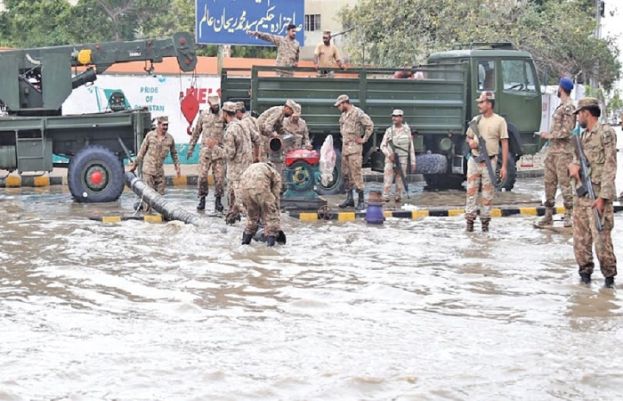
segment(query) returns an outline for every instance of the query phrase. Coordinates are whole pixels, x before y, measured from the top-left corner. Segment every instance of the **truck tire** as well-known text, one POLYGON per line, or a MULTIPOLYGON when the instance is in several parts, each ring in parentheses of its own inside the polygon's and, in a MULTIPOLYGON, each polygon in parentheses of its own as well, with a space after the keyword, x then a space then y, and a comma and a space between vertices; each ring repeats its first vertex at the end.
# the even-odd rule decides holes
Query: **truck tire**
MULTIPOLYGON (((514 155, 509 152, 508 158, 507 175, 506 179, 500 184, 500 188, 501 188, 507 191, 511 191, 514 186, 516 181, 517 175, 516 161, 514 155)), ((502 158, 501 153, 498 157, 496 173, 499 178, 499 172, 501 168, 502 162, 502 158)))
POLYGON ((70 160, 67 179, 70 192, 76 201, 88 203, 105 202, 111 202, 117 200, 121 194, 125 184, 124 171, 122 163, 116 155, 110 150, 104 147, 97 145, 91 145, 83 148, 70 160))
POLYGON ((416 156, 416 174, 426 174, 430 175, 437 174, 442 174, 447 171, 447 167, 448 161, 445 155, 439 154, 423 154, 416 156))
POLYGON ((341 169, 341 153, 339 149, 335 149, 336 157, 336 164, 334 170, 333 176, 334 178, 332 182, 326 187, 319 183, 316 186, 316 192, 320 195, 335 195, 340 194, 344 192, 344 178, 341 169))
POLYGON ((465 176, 458 174, 425 174, 424 177, 427 185, 425 189, 434 191, 439 190, 444 190, 453 189, 464 190, 463 184, 465 180, 465 176))

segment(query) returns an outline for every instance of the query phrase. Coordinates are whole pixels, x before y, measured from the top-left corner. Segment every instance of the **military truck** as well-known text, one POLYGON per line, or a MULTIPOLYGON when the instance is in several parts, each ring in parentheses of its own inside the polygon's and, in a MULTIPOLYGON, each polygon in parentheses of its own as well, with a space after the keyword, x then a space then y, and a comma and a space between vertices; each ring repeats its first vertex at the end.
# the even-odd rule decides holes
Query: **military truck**
POLYGON ((0 118, 0 169, 12 171, 36 173, 53 171, 53 154, 69 158, 69 164, 63 163, 57 166, 68 168, 67 180, 71 194, 78 202, 106 202, 118 199, 125 184, 123 161, 127 151, 136 152, 144 136, 151 128, 151 114, 146 108, 126 109, 124 95, 119 92, 111 93, 108 112, 73 115, 62 115, 62 105, 73 89, 96 80, 97 76, 115 63, 145 61, 147 73, 153 72, 153 63, 162 61, 164 57, 176 57, 181 71, 194 71, 197 62, 193 36, 187 33, 177 33, 172 38, 164 39, 88 44, 13 50, 0 52, 0 103, 5 115, 0 118))
MULTIPOLYGON (((512 190, 516 177, 516 162, 523 153, 536 153, 539 144, 532 134, 540 128, 541 112, 541 93, 534 63, 530 53, 518 50, 508 43, 475 43, 458 49, 432 54, 427 63, 414 69, 416 79, 398 79, 393 76, 399 69, 369 68, 350 68, 344 71, 335 70, 335 77, 318 77, 313 68, 295 68, 293 77, 280 77, 275 74, 275 68, 255 66, 247 75, 239 69, 223 70, 221 80, 222 100, 245 101, 253 112, 259 113, 274 105, 283 104, 286 98, 291 98, 300 103, 315 147, 319 148, 327 135, 333 134, 338 153, 341 147, 338 121, 339 113, 333 105, 338 95, 346 93, 353 103, 367 112, 375 122, 375 132, 364 148, 364 165, 382 169, 382 155, 378 150, 385 129, 391 125, 391 111, 396 108, 404 109, 405 119, 413 131, 417 158, 417 173, 423 173, 429 188, 460 188, 465 178, 467 149, 464 135, 468 122, 479 112, 475 100, 481 91, 493 91, 496 97, 495 111, 507 119, 510 138, 510 153, 507 179, 501 184, 504 189, 512 190)), ((327 194, 341 192, 343 178, 337 165, 334 182, 318 191, 327 194)))

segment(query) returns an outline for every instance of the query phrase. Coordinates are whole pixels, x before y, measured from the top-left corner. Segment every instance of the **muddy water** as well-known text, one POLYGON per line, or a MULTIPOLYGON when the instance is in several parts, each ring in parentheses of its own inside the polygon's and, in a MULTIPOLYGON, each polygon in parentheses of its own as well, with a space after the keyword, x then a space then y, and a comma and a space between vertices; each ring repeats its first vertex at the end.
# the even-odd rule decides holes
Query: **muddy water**
MULTIPOLYGON (((135 198, 125 193, 119 203, 101 206, 73 204, 61 190, 0 191, 0 400, 515 400, 623 400, 623 359, 620 354, 623 331, 623 300, 619 291, 602 289, 600 273, 591 287, 578 285, 570 235, 531 229, 531 218, 494 219, 491 234, 464 234, 462 218, 429 218, 417 221, 391 220, 379 228, 362 223, 303 223, 283 217, 289 245, 271 250, 257 243, 250 247, 239 247, 241 227, 225 227, 220 220, 205 218, 211 224, 201 229, 176 223, 154 225, 133 221, 108 226, 86 219, 88 215, 129 211, 135 198)), ((170 196, 189 209, 195 205, 193 188, 171 190, 170 196)), ((617 255, 623 261, 623 216, 617 215, 614 236, 617 255)), ((537 180, 521 181, 517 196, 539 197, 537 180)), ((465 195, 449 194, 446 202, 465 195)))

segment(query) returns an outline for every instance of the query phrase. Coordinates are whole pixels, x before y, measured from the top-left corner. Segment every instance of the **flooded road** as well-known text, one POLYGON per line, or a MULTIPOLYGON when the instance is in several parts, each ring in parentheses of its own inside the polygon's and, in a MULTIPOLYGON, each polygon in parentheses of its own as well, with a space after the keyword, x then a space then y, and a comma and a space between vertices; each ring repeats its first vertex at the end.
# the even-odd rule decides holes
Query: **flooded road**
MULTIPOLYGON (((591 288, 579 285, 570 235, 532 229, 533 217, 494 218, 490 234, 465 234, 463 217, 431 217, 416 221, 391 219, 381 227, 367 226, 363 221, 303 223, 283 215, 284 230, 288 235, 288 246, 269 249, 257 242, 250 247, 239 247, 242 226, 226 227, 220 219, 206 217, 209 226, 199 228, 178 223, 150 224, 133 220, 108 226, 85 217, 131 210, 135 195, 126 192, 118 204, 86 205, 72 203, 65 191, 54 189, 0 190, 0 400, 397 400, 623 400, 623 359, 620 354, 623 331, 623 298, 620 291, 602 289, 602 275, 596 270, 591 288)), ((520 180, 514 199, 538 199, 541 179, 520 180)), ((191 211, 196 203, 194 188, 169 189, 169 195, 191 211)), ((617 214, 613 236, 618 259, 623 261, 623 214, 617 214)), ((462 200, 465 194, 417 195, 432 202, 462 200)))

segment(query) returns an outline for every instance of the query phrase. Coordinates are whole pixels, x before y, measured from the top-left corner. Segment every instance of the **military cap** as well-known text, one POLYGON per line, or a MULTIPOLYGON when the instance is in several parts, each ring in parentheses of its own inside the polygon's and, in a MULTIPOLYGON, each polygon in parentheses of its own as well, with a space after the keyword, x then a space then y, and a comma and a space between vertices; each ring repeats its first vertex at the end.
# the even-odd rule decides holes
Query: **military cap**
POLYGON ((233 102, 228 101, 224 103, 222 109, 227 112, 234 113, 237 111, 237 107, 235 103, 233 102))
POLYGON ((404 114, 403 110, 399 109, 394 109, 392 113, 392 116, 403 116, 404 114))
POLYGON ((157 122, 160 123, 168 123, 168 116, 161 116, 157 117, 157 122))
POLYGON ((493 92, 489 91, 485 91, 480 94, 479 98, 475 99, 478 101, 491 100, 495 100, 495 95, 493 92))
POLYGON ((580 99, 577 105, 577 107, 573 114, 578 114, 581 110, 591 107, 595 107, 599 108, 600 107, 598 99, 597 99, 593 97, 586 97, 581 99, 580 99))
POLYGON ((560 79, 559 86, 565 90, 565 91, 570 92, 573 90, 574 86, 573 81, 570 79, 566 77, 564 77, 560 79))
POLYGON ((295 104, 293 110, 293 115, 300 116, 302 111, 302 109, 300 105, 299 104, 295 104))
POLYGON ((334 106, 336 107, 341 104, 345 102, 349 102, 350 100, 348 96, 349 95, 343 94, 337 98, 335 103, 334 106))
POLYGON ((296 102, 291 99, 287 99, 285 103, 285 107, 286 106, 294 110, 296 103, 296 102))
POLYGON ((240 111, 245 110, 245 105, 243 101, 239 101, 235 103, 236 105, 237 110, 240 111))
POLYGON ((219 104, 219 96, 217 95, 209 95, 208 98, 208 103, 212 105, 219 104))

